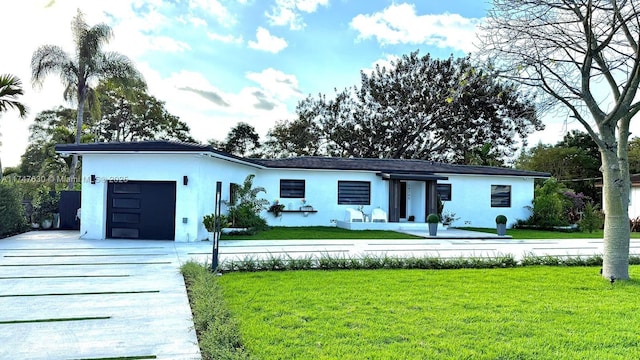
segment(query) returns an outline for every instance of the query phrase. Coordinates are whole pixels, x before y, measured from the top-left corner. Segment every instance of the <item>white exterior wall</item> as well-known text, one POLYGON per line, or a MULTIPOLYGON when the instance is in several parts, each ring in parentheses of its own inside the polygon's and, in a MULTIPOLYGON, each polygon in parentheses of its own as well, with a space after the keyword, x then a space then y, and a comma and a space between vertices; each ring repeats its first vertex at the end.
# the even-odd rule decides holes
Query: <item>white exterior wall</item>
POLYGON ((634 219, 640 217, 640 187, 637 187, 633 186, 632 188, 631 186, 630 197, 630 201, 628 210, 630 219, 634 219))
POLYGON ((256 173, 257 169, 204 155, 192 154, 88 154, 83 156, 83 177, 81 206, 82 210, 81 231, 82 237, 86 239, 104 239, 106 235, 107 181, 97 181, 95 185, 89 182, 90 175, 94 175, 99 179, 124 178, 130 181, 176 181, 175 240, 179 242, 197 241, 206 239, 208 234, 202 223, 203 216, 214 212, 215 192, 216 181, 222 181, 222 200, 228 200, 229 182, 242 183, 248 173, 256 173), (186 174, 189 183, 183 186, 183 178, 186 174), (188 219, 186 223, 182 223, 184 218, 188 219))
POLYGON ((299 180, 305 180, 305 193, 307 204, 312 206, 318 213, 310 213, 306 216, 302 213, 284 213, 277 218, 265 211, 261 214, 267 221, 270 226, 329 226, 334 224, 336 220, 344 220, 346 208, 357 208, 357 205, 338 205, 338 181, 369 181, 371 185, 371 203, 363 208, 364 212, 370 214, 372 209, 379 207, 386 211, 388 210, 388 182, 383 180, 372 172, 359 171, 283 169, 262 169, 254 182, 254 186, 262 186, 267 190, 267 194, 260 194, 272 204, 277 198, 286 209, 297 210, 302 205, 301 198, 280 198, 280 179, 299 180))
MULTIPOLYGON (((176 181, 175 240, 181 242, 206 240, 208 234, 202 223, 203 215, 214 213, 215 189, 216 181, 222 181, 222 200, 229 200, 230 183, 242 184, 247 175, 255 173, 254 186, 263 186, 268 193, 258 195, 273 203, 276 198, 288 209, 300 209, 301 199, 280 198, 280 179, 305 180, 305 199, 318 212, 305 215, 301 213, 284 213, 278 218, 265 211, 261 214, 271 226, 331 226, 337 220, 344 220, 346 208, 358 208, 354 205, 337 205, 338 181, 367 181, 371 183, 371 204, 363 207, 366 214, 379 207, 388 213, 388 181, 383 180, 372 171, 318 170, 294 169, 266 169, 194 153, 170 154, 135 153, 131 154, 85 154, 83 161, 82 208, 81 233, 84 239, 105 239, 106 232, 107 183, 99 181, 93 185, 87 181, 92 174, 99 178, 125 178, 132 181, 176 181), (188 178, 188 185, 182 185, 185 174, 188 178)), ((455 226, 494 227, 496 215, 507 215, 509 227, 518 219, 529 218, 534 189, 533 178, 478 175, 438 174, 450 178, 440 182, 452 184, 452 200, 445 202, 444 210, 455 213, 460 219, 452 224, 455 226), (511 208, 491 208, 491 185, 511 185, 511 208)), ((407 216, 414 215, 416 222, 425 222, 425 183, 421 181, 407 181, 407 216)), ((634 194, 633 204, 640 204, 640 188, 634 194)), ((223 205, 223 213, 227 211, 223 205)))
POLYGON ((453 212, 459 219, 452 224, 452 226, 495 227, 495 217, 501 214, 506 216, 508 220, 507 226, 511 227, 519 219, 526 219, 530 217, 531 213, 530 207, 534 196, 534 179, 526 177, 475 175, 461 175, 439 174, 450 178, 437 183, 451 184, 451 201, 444 201, 444 207, 443 212, 453 212), (491 207, 491 185, 511 185, 511 207, 491 207))

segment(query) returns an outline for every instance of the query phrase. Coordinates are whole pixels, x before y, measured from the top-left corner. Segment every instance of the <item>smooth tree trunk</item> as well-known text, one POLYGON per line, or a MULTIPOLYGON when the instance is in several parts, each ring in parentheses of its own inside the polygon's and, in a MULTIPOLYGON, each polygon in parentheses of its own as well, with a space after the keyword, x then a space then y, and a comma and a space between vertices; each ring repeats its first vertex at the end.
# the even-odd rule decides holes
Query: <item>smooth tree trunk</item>
POLYGON ((601 151, 602 155, 603 191, 603 206, 606 216, 604 230, 604 250, 602 276, 606 278, 623 279, 629 279, 629 259, 630 231, 628 211, 630 186, 630 182, 628 170, 624 171, 624 166, 620 165, 620 159, 615 151, 601 151))
MULTIPOLYGON (((84 109, 86 96, 86 91, 81 91, 81 95, 79 96, 78 103, 77 114, 76 129, 75 144, 80 144, 82 131, 84 109)), ((78 155, 74 153, 72 160, 69 171, 68 190, 73 190, 76 179, 77 168, 78 164, 78 155)))

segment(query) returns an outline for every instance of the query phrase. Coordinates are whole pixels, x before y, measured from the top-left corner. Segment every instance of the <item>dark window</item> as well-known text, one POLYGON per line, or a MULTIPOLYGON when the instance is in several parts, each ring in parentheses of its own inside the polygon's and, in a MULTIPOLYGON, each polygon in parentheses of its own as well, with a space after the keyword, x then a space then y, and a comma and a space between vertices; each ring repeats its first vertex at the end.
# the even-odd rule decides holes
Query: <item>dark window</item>
POLYGON ((349 205, 370 205, 370 189, 371 185, 370 182, 360 181, 338 181, 338 204, 349 205))
POLYGON ((237 201, 238 191, 240 185, 239 185, 235 183, 230 183, 229 202, 231 205, 235 205, 237 201))
POLYGON ((305 198, 305 180, 291 180, 287 179, 287 180, 282 179, 280 182, 280 198, 305 198))
POLYGON ((491 185, 491 207, 511 207, 511 185, 491 185))
POLYGON ((437 184, 437 194, 441 201, 451 201, 452 196, 451 189, 451 184, 437 184))

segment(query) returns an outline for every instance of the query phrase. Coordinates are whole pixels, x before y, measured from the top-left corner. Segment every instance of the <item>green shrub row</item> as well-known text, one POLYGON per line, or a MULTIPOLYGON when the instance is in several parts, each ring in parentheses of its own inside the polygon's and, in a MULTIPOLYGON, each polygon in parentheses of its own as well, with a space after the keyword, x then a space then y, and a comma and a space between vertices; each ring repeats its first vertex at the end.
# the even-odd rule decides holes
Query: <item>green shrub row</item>
POLYGON ((449 258, 425 257, 412 257, 406 258, 385 255, 381 256, 368 255, 363 257, 332 256, 328 254, 323 254, 319 256, 309 256, 301 258, 270 256, 264 260, 252 256, 248 256, 240 260, 225 260, 220 265, 219 270, 224 272, 237 271, 246 272, 265 271, 302 270, 319 269, 323 270, 372 269, 452 269, 475 268, 503 268, 519 266, 513 255, 500 255, 493 257, 449 258))
POLYGON ((9 236, 24 232, 28 230, 28 225, 26 220, 18 191, 11 184, 0 181, 0 238, 9 236))
MULTIPOLYGON (((301 258, 270 256, 265 259, 249 256, 239 260, 226 260, 221 263, 218 270, 224 272, 245 272, 268 271, 301 270, 345 270, 368 269, 424 269, 428 270, 455 269, 476 269, 505 268, 531 266, 602 266, 602 256, 598 255, 584 257, 578 256, 525 255, 521 261, 516 261, 513 255, 509 254, 490 257, 449 258, 427 257, 412 257, 406 258, 385 255, 381 256, 367 255, 363 257, 332 256, 328 254, 323 254, 319 256, 308 256, 301 258)), ((640 256, 631 256, 629 260, 630 265, 640 265, 640 256)))
MULTIPOLYGON (((603 262, 603 259, 601 255, 595 255, 586 257, 578 256, 553 256, 547 255, 543 256, 535 255, 525 255, 520 263, 521 266, 583 266, 587 267, 592 266, 602 266, 603 262)), ((640 256, 629 256, 629 265, 640 265, 640 256)))
POLYGON ((189 296, 195 328, 198 338, 203 360, 216 359, 241 360, 251 358, 242 345, 238 324, 232 316, 224 300, 221 287, 217 284, 216 276, 209 271, 208 267, 194 262, 188 262, 181 267, 189 296))

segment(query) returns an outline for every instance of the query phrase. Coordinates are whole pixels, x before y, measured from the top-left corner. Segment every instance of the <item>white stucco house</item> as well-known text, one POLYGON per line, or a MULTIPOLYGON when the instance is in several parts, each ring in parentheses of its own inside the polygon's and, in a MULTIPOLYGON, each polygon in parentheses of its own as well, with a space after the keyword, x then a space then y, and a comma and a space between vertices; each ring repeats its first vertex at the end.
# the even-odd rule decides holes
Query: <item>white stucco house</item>
POLYGON ((183 242, 198 241, 208 238, 202 222, 203 216, 214 212, 215 182, 222 182, 222 200, 229 200, 231 184, 242 184, 247 175, 255 173, 254 186, 262 186, 268 191, 263 197, 273 203, 276 199, 285 206, 285 212, 278 217, 265 211, 262 215, 271 226, 331 226, 344 221, 347 208, 362 209, 363 214, 371 214, 373 209, 382 209, 387 215, 387 224, 369 223, 369 228, 382 227, 390 229, 417 224, 424 225, 428 214, 437 211, 438 195, 443 200, 445 212, 454 212, 459 219, 451 225, 485 227, 495 227, 494 218, 500 214, 506 215, 510 223, 530 217, 530 207, 534 194, 534 179, 549 177, 544 173, 493 167, 453 165, 420 160, 304 157, 271 160, 240 158, 204 145, 159 141, 144 142, 71 144, 57 145, 55 150, 62 155, 82 155, 82 166, 81 233, 85 239, 126 238, 169 240, 183 242), (300 211, 303 198, 314 211, 300 211))

